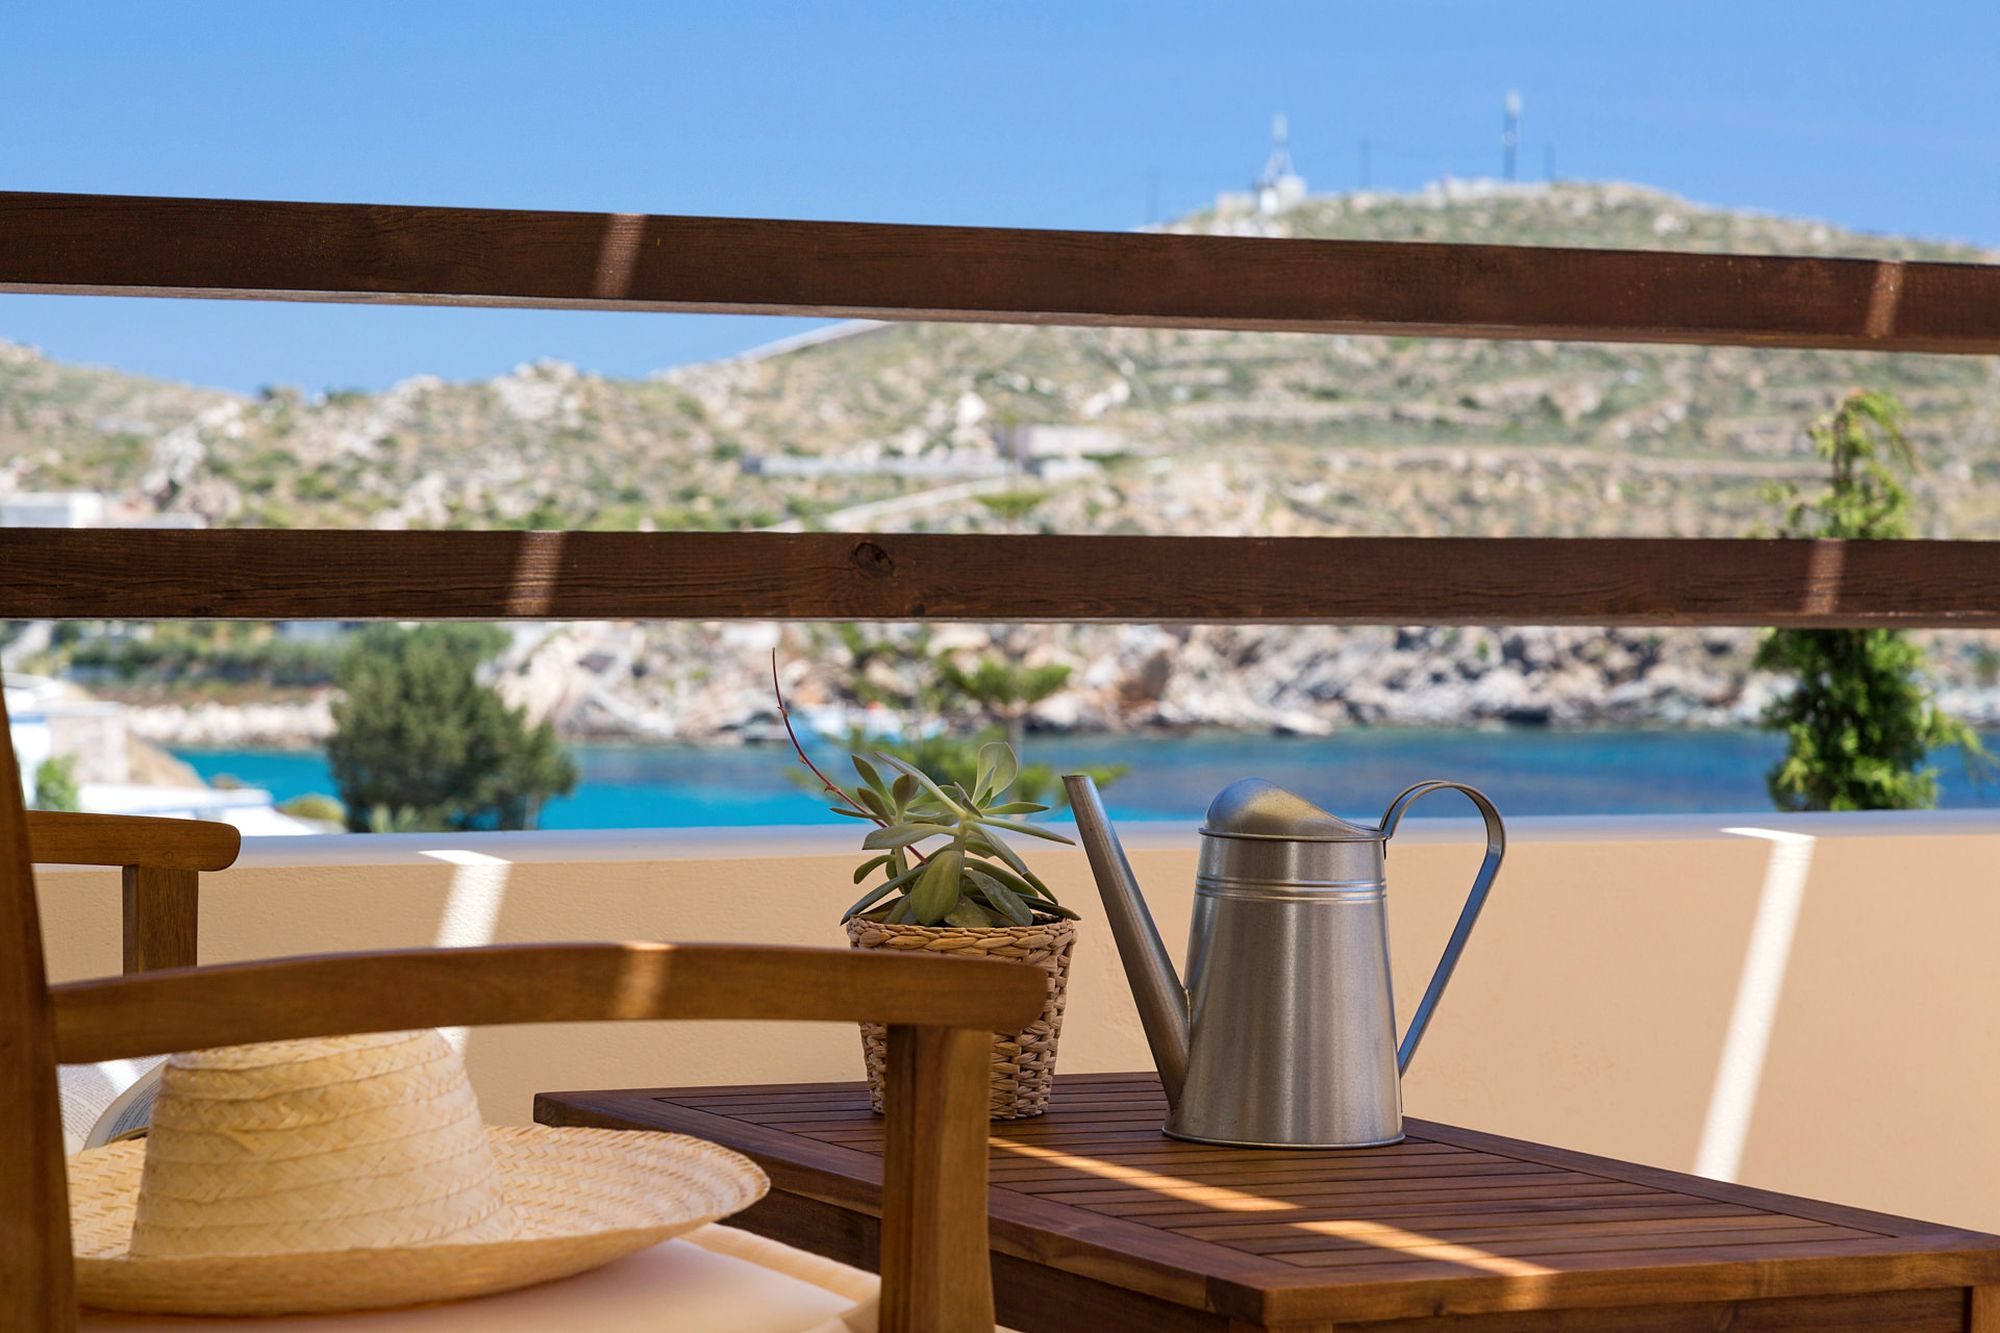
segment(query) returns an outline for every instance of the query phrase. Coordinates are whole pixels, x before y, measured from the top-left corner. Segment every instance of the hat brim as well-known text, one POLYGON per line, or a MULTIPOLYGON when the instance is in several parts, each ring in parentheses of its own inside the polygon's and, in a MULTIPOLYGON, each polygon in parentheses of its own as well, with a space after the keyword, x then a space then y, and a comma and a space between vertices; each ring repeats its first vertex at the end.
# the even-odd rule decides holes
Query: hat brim
POLYGON ((129 1252, 145 1149, 144 1141, 121 1142, 86 1151, 68 1160, 78 1298, 85 1307, 122 1312, 203 1315, 266 1315, 383 1309, 447 1301, 511 1290, 581 1273, 739 1211, 764 1196, 769 1180, 751 1160, 720 1146, 682 1135, 606 1129, 490 1126, 486 1130, 499 1166, 504 1196, 520 1218, 519 1234, 509 1240, 304 1253, 135 1258, 129 1252))

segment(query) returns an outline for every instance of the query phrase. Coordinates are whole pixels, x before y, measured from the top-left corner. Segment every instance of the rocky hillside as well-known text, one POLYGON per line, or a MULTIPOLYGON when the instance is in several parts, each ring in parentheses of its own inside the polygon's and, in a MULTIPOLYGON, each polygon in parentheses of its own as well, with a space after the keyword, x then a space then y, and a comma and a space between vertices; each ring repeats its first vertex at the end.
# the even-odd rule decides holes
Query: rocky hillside
MULTIPOLYGON (((421 375, 380 394, 273 389, 254 399, 56 364, 23 347, 0 346, 0 490, 103 489, 131 513, 184 513, 215 525, 428 527, 741 528, 780 525, 917 529, 1261 534, 1744 535, 1773 520, 1772 485, 1816 476, 1799 426, 1853 385, 1893 390, 1910 409, 1924 527, 1932 536, 2000 537, 2000 361, 1982 358, 1002 326, 856 325, 764 353, 621 382, 542 362, 485 383, 450 384, 421 375)), ((1129 629, 1015 630, 995 642, 1013 654, 1072 663, 1078 685, 1043 708, 1047 725, 1235 724, 1322 727, 1356 721, 1743 719, 1756 709, 1745 635, 1129 629)), ((1236 233, 1991 260, 1971 248, 1851 233, 1822 224, 1698 206, 1657 191, 1617 185, 1472 186, 1315 198, 1280 216, 1202 214, 1178 227, 1236 233)), ((513 687, 577 731, 690 736, 734 733, 762 699, 756 662, 719 629, 568 628, 521 649, 513 687)), ((1992 645, 1960 636, 1947 643, 1947 682, 1992 717, 1992 645)), ((824 660, 831 650, 802 631, 796 650, 824 660)))

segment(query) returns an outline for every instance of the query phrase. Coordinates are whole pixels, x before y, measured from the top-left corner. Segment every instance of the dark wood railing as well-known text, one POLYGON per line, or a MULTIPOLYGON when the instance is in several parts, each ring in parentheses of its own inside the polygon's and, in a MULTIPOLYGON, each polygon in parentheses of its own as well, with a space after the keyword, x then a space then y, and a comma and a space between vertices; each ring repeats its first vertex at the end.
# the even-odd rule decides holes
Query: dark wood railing
MULTIPOLYGON (((867 224, 0 193, 0 292, 715 312, 1966 353, 2000 353, 2000 266, 1520 247, 894 226, 867 224)), ((1665 540, 1069 537, 811 534, 20 530, 0 533, 0 618, 609 618, 1261 622, 2000 626, 2000 543, 1665 540)))
POLYGON ((867 317, 891 319, 1373 333, 1975 353, 2000 353, 2000 268, 1962 264, 1558 248, 882 225, 853 223, 12 193, 0 195, 0 291, 867 317))
POLYGON ((2000 627, 2000 543, 1641 539, 1120 537, 893 534, 67 530, 0 530, 0 619, 597 619, 1723 625, 2000 627))

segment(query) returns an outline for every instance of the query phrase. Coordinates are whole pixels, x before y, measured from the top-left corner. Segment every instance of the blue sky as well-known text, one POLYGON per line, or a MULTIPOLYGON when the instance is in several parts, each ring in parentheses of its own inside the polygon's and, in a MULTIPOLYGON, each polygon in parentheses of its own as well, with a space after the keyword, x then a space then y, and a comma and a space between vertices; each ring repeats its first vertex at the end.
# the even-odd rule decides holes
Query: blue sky
MULTIPOLYGON (((1854 227, 2000 244, 2000 4, 1669 0, 1477 0, 1352 4, 1097 3, 649 4, 98 2, 16 6, 0 28, 0 188, 1124 229, 1241 185, 1262 165, 1273 112, 1289 114, 1295 159, 1316 190, 1352 189, 1366 137, 1378 188, 1497 172, 1500 103, 1510 87, 1524 96, 1522 176, 1539 177, 1550 144, 1561 176, 1642 181, 1707 201, 1821 217, 1854 227)), ((789 320, 582 313, 416 310, 0 296, 0 337, 35 343, 57 357, 220 386, 382 387, 412 372, 484 377, 542 355, 625 376, 736 351, 805 326, 789 320)))

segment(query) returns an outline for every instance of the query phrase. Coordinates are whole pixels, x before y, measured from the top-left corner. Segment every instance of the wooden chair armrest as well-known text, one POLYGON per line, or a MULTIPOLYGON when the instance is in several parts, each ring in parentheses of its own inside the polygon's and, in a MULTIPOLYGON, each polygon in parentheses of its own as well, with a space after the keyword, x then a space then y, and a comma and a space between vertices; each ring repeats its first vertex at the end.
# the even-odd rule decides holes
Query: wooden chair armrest
POLYGON ((411 1028, 582 1021, 752 1019, 859 1022, 986 1032, 1021 1028, 1039 1013, 1049 984, 1044 972, 1024 964, 801 947, 626 942, 504 945, 302 956, 75 982, 50 987, 60 1060, 79 1063, 288 1038, 411 1028))
POLYGON ((214 821, 72 812, 28 811, 26 817, 30 858, 34 863, 106 866, 143 866, 199 872, 223 870, 233 864, 240 852, 241 835, 234 826, 214 821))
POLYGON ((191 967, 197 963, 199 872, 225 869, 236 861, 242 841, 238 829, 220 822, 71 812, 27 811, 26 818, 30 860, 37 863, 118 866, 123 868, 123 969, 129 974, 162 968, 191 967))

